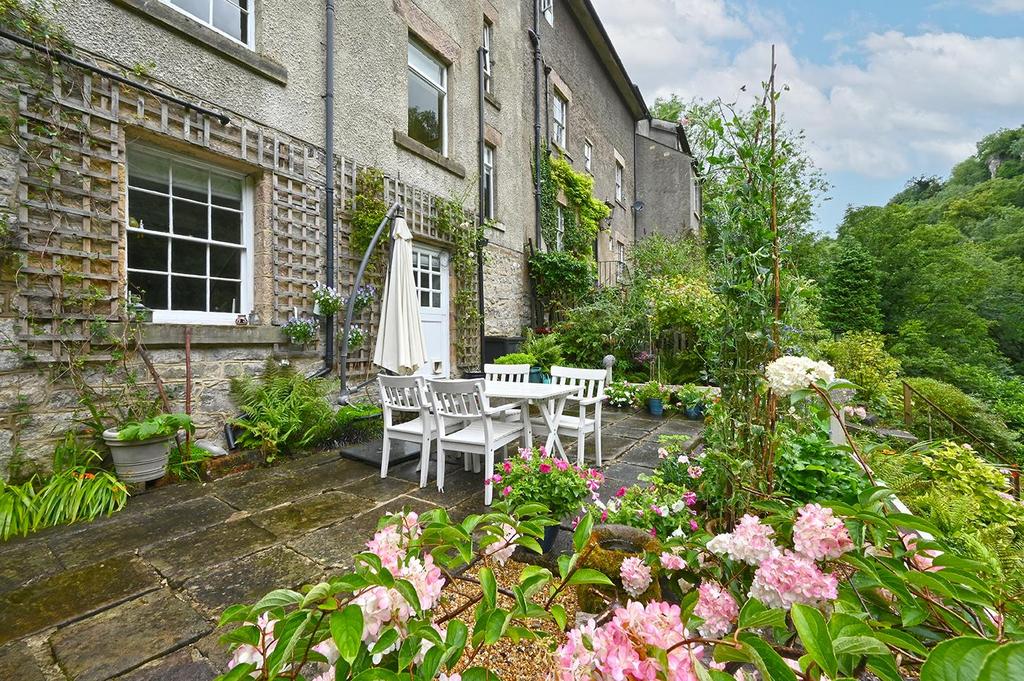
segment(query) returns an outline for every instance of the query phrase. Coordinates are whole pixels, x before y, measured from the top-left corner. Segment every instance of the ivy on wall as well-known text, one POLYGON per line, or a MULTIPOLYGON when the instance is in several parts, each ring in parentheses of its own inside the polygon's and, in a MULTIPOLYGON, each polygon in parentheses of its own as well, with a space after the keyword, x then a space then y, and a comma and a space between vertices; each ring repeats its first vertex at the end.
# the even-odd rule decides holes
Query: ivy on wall
MULTIPOLYGON (((384 174, 379 168, 365 167, 358 171, 356 175, 354 196, 346 200, 346 210, 348 211, 351 228, 349 239, 350 250, 355 258, 361 259, 381 222, 387 214, 388 207, 384 197, 384 174)), ((378 274, 383 260, 384 248, 377 248, 368 264, 368 271, 372 274, 378 274)))
POLYGON ((610 210, 606 204, 595 197, 593 191, 593 177, 587 173, 577 171, 561 156, 553 157, 545 151, 541 159, 542 205, 542 237, 550 250, 557 242, 557 215, 559 194, 564 196, 566 203, 563 211, 562 249, 581 257, 592 257, 594 242, 601 227, 601 222, 610 216, 610 210))
POLYGON ((456 321, 456 331, 459 338, 457 363, 464 368, 475 364, 475 347, 471 340, 475 340, 476 327, 480 320, 477 298, 477 269, 478 245, 483 236, 483 230, 466 210, 463 203, 457 200, 435 197, 435 226, 439 235, 451 242, 450 265, 456 280, 456 286, 453 298, 456 321))

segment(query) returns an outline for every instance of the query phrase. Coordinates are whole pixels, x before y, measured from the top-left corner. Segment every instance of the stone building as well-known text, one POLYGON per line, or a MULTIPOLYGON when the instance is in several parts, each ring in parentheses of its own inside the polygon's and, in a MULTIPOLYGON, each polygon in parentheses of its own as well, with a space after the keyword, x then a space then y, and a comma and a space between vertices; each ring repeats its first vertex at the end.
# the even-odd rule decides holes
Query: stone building
POLYGON ((637 239, 653 234, 673 235, 678 234, 699 235, 701 215, 701 195, 692 153, 682 124, 652 119, 637 121, 636 141, 638 186, 642 187, 636 208, 635 235, 637 239))
MULTIPOLYGON (((479 365, 475 269, 458 257, 457 225, 443 224, 438 199, 453 199, 467 208, 468 219, 485 215, 484 333, 514 337, 529 323, 531 306, 526 257, 536 238, 533 156, 536 113, 541 117, 544 141, 595 179, 595 194, 613 209, 594 249, 599 261, 619 261, 634 238, 637 197, 651 210, 663 194, 690 190, 663 184, 647 194, 639 184, 637 127, 650 117, 589 0, 494 1, 490 0, 336 0, 333 42, 335 96, 334 159, 325 157, 325 4, 306 0, 67 0, 54 5, 50 19, 68 38, 48 55, 37 50, 40 37, 0 25, 1 108, 14 123, 0 141, 0 210, 10 253, 0 285, 0 478, 21 459, 47 465, 55 441, 74 424, 81 394, 65 381, 70 346, 87 348, 91 360, 79 367, 78 380, 103 384, 106 343, 97 340, 97 325, 118 331, 126 291, 133 291, 154 314, 141 328, 146 360, 134 369, 145 383, 156 373, 176 410, 189 400, 202 435, 215 435, 235 411, 227 392, 229 377, 258 371, 267 358, 286 359, 302 371, 336 371, 337 348, 329 353, 323 340, 303 348, 288 344, 279 327, 291 317, 312 315, 312 288, 332 267, 340 291, 349 292, 360 254, 348 247, 360 169, 381 169, 385 204, 401 203, 415 236, 423 315, 433 367, 454 374, 479 365), (328 167, 334 184, 334 225, 326 221, 328 167), (539 26, 542 81, 535 81, 534 24, 539 26), (327 241, 335 243, 336 262, 326 261, 327 241), (533 106, 538 83, 542 112, 533 106)), ((358 321, 370 339, 349 357, 354 377, 369 376, 375 313, 370 309, 358 321)))

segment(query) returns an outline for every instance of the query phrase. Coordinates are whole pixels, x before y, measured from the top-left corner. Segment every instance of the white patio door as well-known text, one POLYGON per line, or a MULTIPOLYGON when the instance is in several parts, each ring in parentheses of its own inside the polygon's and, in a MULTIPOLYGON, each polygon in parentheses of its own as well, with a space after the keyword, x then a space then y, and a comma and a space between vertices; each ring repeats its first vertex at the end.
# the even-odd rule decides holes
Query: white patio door
POLYGON ((439 376, 448 377, 450 373, 450 336, 449 283, 449 258, 446 252, 419 245, 413 245, 413 269, 420 306, 420 314, 427 359, 427 364, 417 373, 427 376, 439 376))

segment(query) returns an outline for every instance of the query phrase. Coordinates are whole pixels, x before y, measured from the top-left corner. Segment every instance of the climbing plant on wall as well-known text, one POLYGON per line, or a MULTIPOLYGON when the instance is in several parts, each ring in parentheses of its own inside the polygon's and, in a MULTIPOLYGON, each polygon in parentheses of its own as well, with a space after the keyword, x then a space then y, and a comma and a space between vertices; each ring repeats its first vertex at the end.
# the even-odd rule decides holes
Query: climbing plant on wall
MULTIPOLYGON (((349 214, 351 229, 349 236, 350 251, 357 260, 362 258, 381 222, 387 213, 388 207, 384 197, 384 175, 380 169, 372 167, 364 167, 359 170, 356 175, 354 196, 346 200, 346 209, 349 214)), ((368 264, 369 271, 373 274, 377 274, 383 261, 385 249, 377 248, 368 264)))
POLYGON ((601 222, 610 215, 609 207, 593 195, 593 177, 584 172, 578 172, 562 156, 554 157, 544 152, 541 159, 542 205, 542 236, 548 248, 553 248, 557 242, 559 196, 564 196, 562 249, 578 256, 592 258, 594 242, 601 227, 601 222))
POLYGON ((450 259, 451 270, 457 282, 453 298, 457 333, 460 340, 458 344, 458 365, 468 366, 474 363, 476 347, 474 343, 476 327, 480 320, 477 304, 477 269, 478 245, 483 236, 483 230, 466 210, 463 202, 458 199, 447 199, 437 196, 434 201, 435 213, 435 226, 439 235, 451 242, 450 259))

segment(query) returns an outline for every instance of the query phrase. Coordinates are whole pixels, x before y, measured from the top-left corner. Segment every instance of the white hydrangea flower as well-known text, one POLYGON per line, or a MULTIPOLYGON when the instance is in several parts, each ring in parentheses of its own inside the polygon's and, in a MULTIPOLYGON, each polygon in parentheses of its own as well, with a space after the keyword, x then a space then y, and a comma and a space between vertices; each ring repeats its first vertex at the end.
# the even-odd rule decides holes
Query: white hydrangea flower
POLYGON ((821 381, 828 383, 835 380, 835 369, 827 363, 800 356, 785 356, 774 361, 767 366, 765 373, 766 378, 770 386, 775 393, 781 396, 789 395, 814 383, 821 381))

